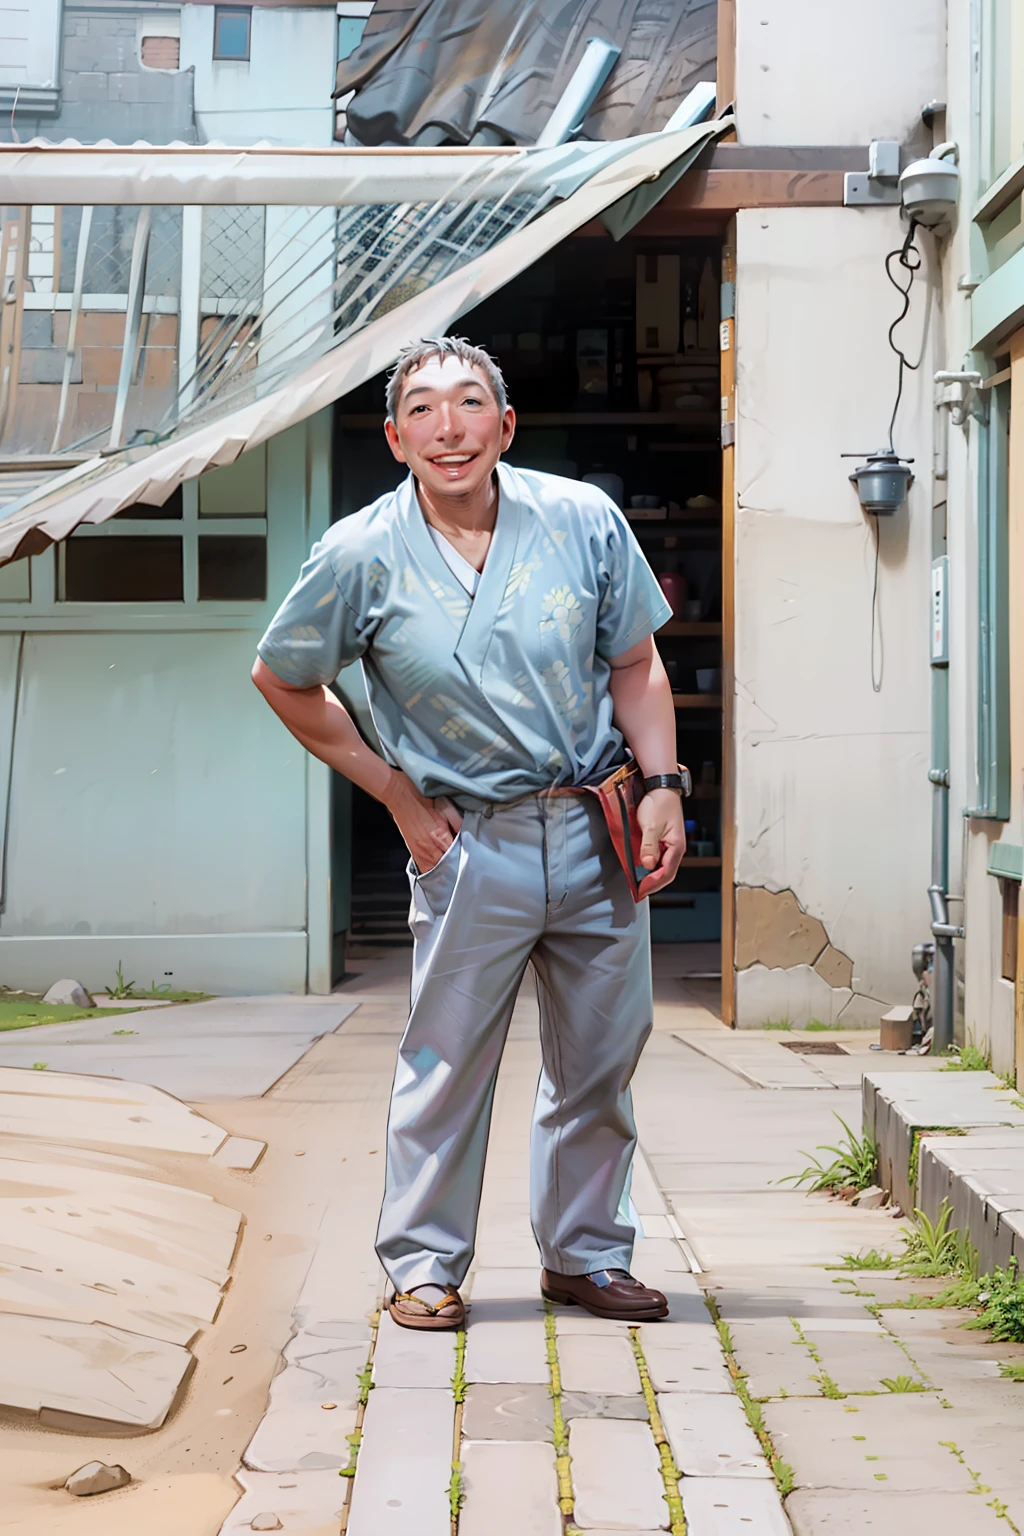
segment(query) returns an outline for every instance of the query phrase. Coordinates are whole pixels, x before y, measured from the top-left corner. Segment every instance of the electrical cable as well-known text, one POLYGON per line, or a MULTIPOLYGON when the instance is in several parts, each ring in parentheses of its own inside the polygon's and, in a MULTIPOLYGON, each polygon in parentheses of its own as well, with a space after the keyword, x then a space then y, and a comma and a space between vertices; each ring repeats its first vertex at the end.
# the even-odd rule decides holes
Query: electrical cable
MULTIPOLYGON (((914 278, 922 263, 922 254, 914 242, 918 224, 912 217, 903 244, 886 254, 884 265, 887 278, 902 298, 901 310, 889 327, 887 335, 888 345, 898 360, 897 388, 888 429, 888 451, 894 455, 894 429, 903 391, 905 371, 917 371, 921 365, 922 357, 911 363, 895 339, 895 330, 907 317, 914 278), (895 260, 906 274, 906 283, 901 282, 892 265, 895 260)), ((881 692, 884 668, 884 652, 881 633, 881 617, 879 604, 880 548, 880 525, 877 513, 873 515, 874 523, 874 554, 871 608, 871 646, 870 655, 872 688, 876 694, 881 692)))
POLYGON ((894 332, 907 316, 910 304, 910 294, 915 275, 922 263, 922 254, 914 243, 917 227, 916 221, 912 218, 902 247, 890 251, 885 258, 886 277, 901 296, 903 301, 900 312, 889 327, 887 339, 890 348, 898 358, 898 375, 897 390, 889 425, 888 438, 889 451, 894 453, 893 437, 895 422, 902 396, 905 370, 916 371, 921 365, 921 358, 915 363, 911 363, 894 339, 894 332), (908 274, 905 287, 894 274, 891 263, 897 258, 899 265, 908 274))

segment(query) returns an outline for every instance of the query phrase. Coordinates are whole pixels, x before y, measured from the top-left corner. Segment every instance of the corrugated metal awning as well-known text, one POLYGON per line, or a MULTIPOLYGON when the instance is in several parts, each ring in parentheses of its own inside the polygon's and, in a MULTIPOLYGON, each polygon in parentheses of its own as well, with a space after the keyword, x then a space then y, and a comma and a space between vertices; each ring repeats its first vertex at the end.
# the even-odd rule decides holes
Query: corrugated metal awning
MULTIPOLYGON (((388 367, 411 337, 442 334, 460 317, 590 220, 603 215, 618 236, 628 231, 662 189, 673 184, 711 139, 732 128, 728 119, 615 144, 566 146, 558 151, 528 150, 489 158, 497 187, 470 173, 471 194, 464 196, 467 160, 459 158, 459 175, 444 190, 431 187, 431 202, 409 205, 401 202, 429 151, 411 149, 376 161, 381 168, 363 188, 364 209, 337 215, 342 233, 332 249, 341 253, 331 278, 331 307, 318 314, 296 342, 283 341, 265 326, 252 350, 252 367, 232 360, 244 352, 237 318, 232 320, 235 351, 209 354, 175 420, 145 442, 92 458, 31 491, 0 516, 0 564, 39 553, 83 523, 98 523, 135 504, 162 505, 182 482, 234 461, 240 454, 313 414, 388 367), (562 156, 547 162, 547 183, 533 157, 562 156), (513 162, 522 174, 510 183, 504 171, 513 162), (566 196, 568 177, 577 185, 566 196)), ((135 188, 135 203, 147 204, 149 183, 160 174, 161 154, 137 153, 138 176, 118 185, 118 199, 135 188)), ((209 179, 211 160, 201 151, 175 149, 182 174, 209 179)), ((0 158, 0 202, 14 202, 9 168, 15 162, 3 154, 0 158)), ((77 202, 99 190, 87 177, 78 183, 77 202)), ((248 181, 245 196, 251 202, 261 197, 259 181, 248 181)), ((24 163, 52 151, 26 147, 24 163)), ((226 181, 238 174, 236 165, 223 170, 226 181)), ((252 152, 235 151, 236 163, 252 152)))

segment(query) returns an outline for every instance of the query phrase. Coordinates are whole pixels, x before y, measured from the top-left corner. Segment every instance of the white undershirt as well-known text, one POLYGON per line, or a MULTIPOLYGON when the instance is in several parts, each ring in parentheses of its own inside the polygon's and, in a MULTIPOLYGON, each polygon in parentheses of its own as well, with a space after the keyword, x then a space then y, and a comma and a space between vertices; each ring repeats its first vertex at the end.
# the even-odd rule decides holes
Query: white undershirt
POLYGON ((471 597, 475 595, 480 578, 480 574, 436 527, 428 523, 427 527, 442 557, 456 578, 471 597))

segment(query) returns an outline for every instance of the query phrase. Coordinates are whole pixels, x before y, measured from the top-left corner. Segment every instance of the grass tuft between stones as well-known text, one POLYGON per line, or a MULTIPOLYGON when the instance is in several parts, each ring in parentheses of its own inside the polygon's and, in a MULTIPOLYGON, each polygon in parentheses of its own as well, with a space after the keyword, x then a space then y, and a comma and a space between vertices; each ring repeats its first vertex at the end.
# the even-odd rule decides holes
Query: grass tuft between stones
POLYGON ((780 1496, 784 1498, 795 1488, 795 1474, 793 1468, 778 1455, 764 1420, 760 1403, 750 1394, 745 1377, 735 1357, 734 1344, 728 1325, 721 1316, 714 1298, 705 1292, 704 1302, 715 1324, 734 1388, 750 1424, 767 1459, 780 1496))

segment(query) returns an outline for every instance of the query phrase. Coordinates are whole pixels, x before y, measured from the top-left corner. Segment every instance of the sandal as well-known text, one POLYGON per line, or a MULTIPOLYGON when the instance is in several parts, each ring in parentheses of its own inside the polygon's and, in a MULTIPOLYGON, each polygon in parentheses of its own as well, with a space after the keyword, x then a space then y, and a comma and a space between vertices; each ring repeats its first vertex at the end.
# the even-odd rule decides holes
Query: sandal
POLYGON ((448 1330, 464 1328, 466 1323, 466 1308, 457 1290, 452 1289, 436 1303, 432 1303, 414 1293, 418 1287, 408 1292, 394 1293, 386 1305, 392 1318, 399 1326, 416 1330, 448 1330))

